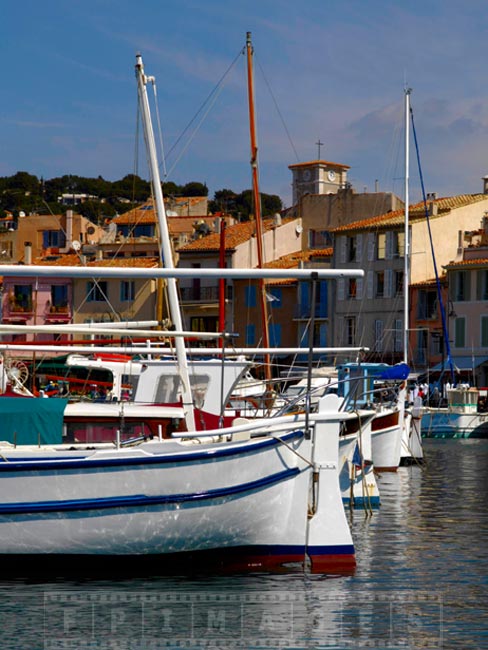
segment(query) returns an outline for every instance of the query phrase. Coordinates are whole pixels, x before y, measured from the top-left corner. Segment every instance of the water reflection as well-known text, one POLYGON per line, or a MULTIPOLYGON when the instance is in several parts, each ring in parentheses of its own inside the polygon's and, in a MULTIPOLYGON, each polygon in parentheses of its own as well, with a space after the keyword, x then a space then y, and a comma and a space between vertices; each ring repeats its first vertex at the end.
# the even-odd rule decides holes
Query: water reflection
POLYGON ((429 440, 425 442, 426 467, 401 468, 396 474, 384 474, 379 480, 382 506, 371 518, 356 510, 352 515, 352 528, 357 551, 358 568, 354 576, 336 578, 298 573, 152 577, 158 573, 157 564, 142 577, 117 576, 109 580, 60 578, 35 583, 24 579, 0 582, 1 649, 38 648, 157 648, 161 647, 312 648, 488 648, 487 614, 488 558, 488 516, 486 505, 488 478, 488 441, 478 440, 429 440))

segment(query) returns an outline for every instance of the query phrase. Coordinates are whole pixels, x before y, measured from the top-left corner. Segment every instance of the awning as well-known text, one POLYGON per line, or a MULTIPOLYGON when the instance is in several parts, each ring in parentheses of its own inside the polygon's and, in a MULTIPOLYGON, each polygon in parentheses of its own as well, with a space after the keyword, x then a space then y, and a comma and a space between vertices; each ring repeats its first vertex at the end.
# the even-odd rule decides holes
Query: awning
MULTIPOLYGON (((468 356, 451 357, 454 367, 455 371, 461 372, 470 371, 488 361, 488 356, 468 356)), ((442 372, 442 362, 430 368, 430 372, 442 372)), ((444 361, 444 371, 449 371, 449 364, 447 358, 444 361)))

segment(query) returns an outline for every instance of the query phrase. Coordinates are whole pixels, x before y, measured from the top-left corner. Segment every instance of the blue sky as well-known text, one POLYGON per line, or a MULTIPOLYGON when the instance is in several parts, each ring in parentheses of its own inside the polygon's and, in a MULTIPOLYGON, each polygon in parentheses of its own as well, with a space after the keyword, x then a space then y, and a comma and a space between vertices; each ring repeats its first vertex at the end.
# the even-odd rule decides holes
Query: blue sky
MULTIPOLYGON (((280 195, 288 206, 291 200, 289 164, 316 159, 318 138, 324 143, 320 157, 352 166, 348 175, 356 191, 379 189, 403 194, 403 95, 405 83, 413 89, 412 100, 426 189, 443 196, 481 191, 481 177, 488 174, 488 109, 486 76, 487 0, 342 0, 138 0, 28 0, 8 2, 0 2, 0 38, 3 66, 0 114, 0 177, 22 170, 47 178, 67 173, 116 179, 134 171, 147 178, 144 149, 135 157, 136 111, 135 53, 142 52, 147 74, 156 75, 159 108, 170 180, 180 183, 199 181, 208 184, 211 197, 216 189, 229 188, 239 192, 251 186, 245 57, 239 55, 250 30, 255 51, 256 100, 261 191, 280 195), (196 133, 183 139, 171 150, 229 66, 237 58, 212 107, 196 133)), ((411 162, 411 200, 419 199, 417 163, 411 162)))

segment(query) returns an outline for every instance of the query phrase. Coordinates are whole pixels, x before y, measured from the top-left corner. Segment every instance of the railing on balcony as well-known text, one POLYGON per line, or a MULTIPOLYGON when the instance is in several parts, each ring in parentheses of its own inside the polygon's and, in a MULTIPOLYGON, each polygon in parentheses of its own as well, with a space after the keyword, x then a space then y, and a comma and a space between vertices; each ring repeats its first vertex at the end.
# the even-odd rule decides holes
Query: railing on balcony
POLYGON ((9 311, 12 313, 33 313, 33 307, 31 302, 25 302, 9 301, 9 311))
MULTIPOLYGON (((181 302, 218 302, 219 298, 219 287, 212 286, 208 287, 184 287, 180 288, 181 302)), ((227 285, 225 296, 226 299, 232 299, 232 287, 227 285)))
POLYGON ((55 305, 55 304, 50 306, 48 310, 50 314, 65 314, 65 315, 69 314, 70 309, 68 305, 55 305))

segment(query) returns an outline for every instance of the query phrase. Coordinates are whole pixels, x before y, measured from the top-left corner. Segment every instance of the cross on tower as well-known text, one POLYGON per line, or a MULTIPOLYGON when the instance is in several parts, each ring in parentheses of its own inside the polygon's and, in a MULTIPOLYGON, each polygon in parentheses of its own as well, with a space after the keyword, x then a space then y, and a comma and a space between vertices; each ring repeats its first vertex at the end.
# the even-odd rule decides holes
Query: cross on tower
POLYGON ((320 137, 318 141, 318 142, 314 143, 318 146, 318 160, 320 160, 320 148, 325 144, 320 141, 320 137))

